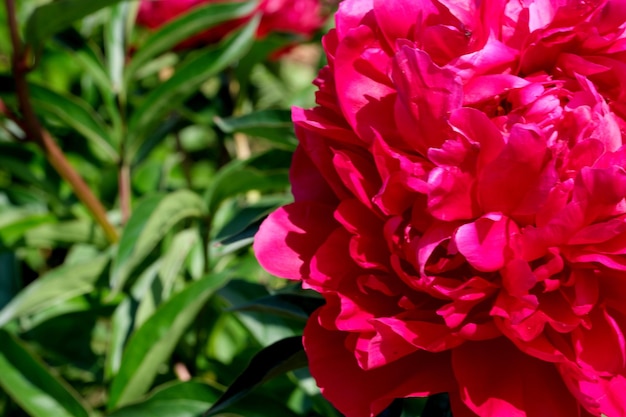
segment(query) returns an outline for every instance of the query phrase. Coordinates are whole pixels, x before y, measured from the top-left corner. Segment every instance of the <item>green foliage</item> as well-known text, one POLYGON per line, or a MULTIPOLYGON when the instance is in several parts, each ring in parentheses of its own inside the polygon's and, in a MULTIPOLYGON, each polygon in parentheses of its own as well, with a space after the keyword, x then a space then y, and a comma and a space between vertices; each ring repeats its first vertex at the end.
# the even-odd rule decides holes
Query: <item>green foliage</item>
MULTIPOLYGON (((199 417, 215 405, 221 415, 301 417, 339 416, 322 398, 307 372, 300 337, 307 317, 323 300, 265 273, 256 262, 250 244, 261 222, 273 209, 290 202, 288 169, 297 143, 291 122, 290 105, 312 105, 311 82, 318 69, 320 46, 311 46, 314 58, 308 63, 271 55, 294 40, 278 33, 256 40, 259 16, 250 16, 258 6, 255 1, 207 4, 171 21, 156 31, 134 25, 138 2, 118 0, 24 0, 18 3, 17 18, 26 52, 28 100, 42 128, 49 132, 72 168, 103 207, 120 240, 113 241, 80 198, 76 186, 58 171, 58 157, 43 151, 27 134, 15 74, 7 70, 13 51, 8 31, 0 31, 0 100, 10 111, 0 113, 0 370, 0 416, 104 417, 165 416, 199 417), (190 50, 178 49, 180 42, 207 29, 238 20, 244 22, 218 42, 190 50)), ((0 19, 7 20, 6 8, 0 7, 0 19)))
MULTIPOLYGON (((308 371, 300 337, 308 316, 324 302, 321 297, 263 272, 249 247, 262 220, 275 209, 290 202, 289 169, 297 142, 291 121, 291 105, 313 105, 312 81, 320 66, 320 42, 307 46, 307 61, 274 54, 294 41, 288 36, 274 33, 257 40, 258 15, 241 21, 257 9, 256 1, 207 4, 150 31, 134 24, 139 2, 118 0, 21 0, 16 15, 26 54, 28 99, 41 126, 59 146, 70 167, 104 209, 104 221, 113 225, 120 239, 103 232, 102 221, 80 197, 80 188, 59 171, 59 156, 44 150, 29 136, 16 75, 8 70, 13 47, 7 30, 0 31, 0 295, 0 416, 116 417, 202 417, 210 408, 212 415, 258 417, 340 417, 322 397, 308 371), (182 40, 232 20, 243 22, 219 42, 189 50, 177 48, 182 40)), ((405 417, 418 414, 424 403, 401 406, 405 417)), ((7 10, 0 6, 0 19, 7 20, 7 10)), ((387 416, 399 415, 397 405, 387 416)))

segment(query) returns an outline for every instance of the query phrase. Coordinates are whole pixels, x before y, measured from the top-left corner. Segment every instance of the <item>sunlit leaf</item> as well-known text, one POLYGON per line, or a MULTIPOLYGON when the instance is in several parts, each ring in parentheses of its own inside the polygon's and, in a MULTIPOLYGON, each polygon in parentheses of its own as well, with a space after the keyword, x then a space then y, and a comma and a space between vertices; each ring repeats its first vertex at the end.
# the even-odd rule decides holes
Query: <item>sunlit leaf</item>
POLYGON ((157 373, 159 365, 165 362, 170 356, 183 333, 195 319, 202 307, 217 288, 221 287, 227 278, 225 274, 210 274, 199 280, 192 283, 161 305, 157 311, 132 335, 124 352, 121 365, 118 373, 112 381, 108 405, 111 410, 127 404, 145 393, 150 387, 157 373))
POLYGON ((174 416, 179 417, 201 417, 206 409, 221 395, 220 391, 210 386, 197 381, 187 381, 189 382, 177 383, 158 390, 146 400, 138 403, 126 406, 111 413, 107 417, 170 417, 174 416))
POLYGON ((108 74, 113 88, 113 92, 119 93, 123 87, 123 78, 126 61, 126 22, 130 5, 125 2, 113 5, 110 9, 110 16, 105 25, 104 36, 108 74))
POLYGON ((291 119, 291 112, 288 110, 273 109, 255 112, 240 116, 227 118, 216 118, 215 122, 218 127, 226 133, 240 132, 253 137, 261 137, 269 140, 279 147, 289 150, 294 150, 297 144, 291 119))
POLYGON ((101 247, 105 246, 107 241, 101 228, 92 219, 78 219, 57 223, 47 222, 36 227, 32 228, 25 232, 24 236, 24 240, 26 244, 32 247, 52 248, 59 246, 65 246, 76 243, 88 243, 101 247))
POLYGON ((96 282, 101 275, 109 261, 109 254, 103 254, 84 263, 60 266, 40 277, 17 294, 0 312, 0 327, 14 319, 23 316, 33 314, 46 308, 77 296, 92 291, 96 282))
POLYGON ((132 77, 136 71, 154 57, 169 50, 182 41, 201 31, 209 29, 220 24, 250 15, 256 8, 256 1, 208 4, 195 8, 162 26, 144 42, 133 57, 127 69, 127 76, 132 77))
POLYGON ((55 217, 48 213, 33 212, 32 210, 16 210, 0 213, 0 248, 5 247, 11 247, 21 240, 29 230, 37 229, 39 226, 56 221, 55 217))
POLYGON ((60 94, 43 86, 35 84, 30 84, 30 90, 31 98, 36 110, 44 114, 53 116, 59 119, 75 130, 92 144, 92 149, 104 160, 111 163, 116 162, 119 156, 112 145, 113 141, 107 126, 89 105, 78 97, 60 94))
POLYGON ((133 269, 152 251, 165 235, 180 221, 186 218, 197 218, 203 216, 206 212, 205 203, 199 196, 189 190, 181 190, 166 195, 162 194, 149 196, 137 205, 123 232, 114 261, 111 273, 111 283, 113 287, 119 289, 124 283, 133 269))
MULTIPOLYGON (((211 386, 200 381, 191 380, 191 381, 171 383, 158 388, 145 400, 121 408, 106 416, 108 417, 173 417, 203 417, 205 412, 219 397, 223 392, 211 386)), ((296 414, 280 402, 272 399, 265 395, 252 393, 247 397, 245 402, 234 404, 221 416, 226 417, 244 416, 249 417, 296 417, 296 414)))
POLYGON ((127 157, 133 160, 135 154, 141 146, 144 139, 153 128, 173 109, 181 104, 199 89, 200 85, 210 77, 237 61, 248 49, 254 40, 254 36, 259 19, 255 17, 243 29, 237 32, 216 47, 199 53, 178 68, 172 77, 151 91, 144 99, 142 104, 133 114, 129 122, 129 148, 127 152, 127 157))
POLYGON ((27 21, 25 31, 25 38, 27 43, 38 49, 47 38, 66 28, 76 21, 103 8, 116 4, 122 0, 59 0, 47 3, 35 9, 27 21))
POLYGON ((161 263, 160 259, 144 269, 132 286, 129 292, 121 301, 115 310, 111 319, 111 329, 105 364, 105 378, 110 379, 118 372, 122 359, 123 350, 128 338, 132 332, 146 320, 149 316, 153 314, 156 307, 154 300, 155 295, 151 290, 157 277, 161 263), (148 310, 148 304, 152 304, 149 312, 148 310))
POLYGON ((216 174, 211 186, 206 192, 205 197, 209 207, 209 211, 213 213, 225 199, 251 190, 266 191, 272 190, 277 191, 286 189, 289 183, 287 170, 291 160, 291 153, 282 151, 274 150, 246 160, 235 160, 224 167, 216 174))

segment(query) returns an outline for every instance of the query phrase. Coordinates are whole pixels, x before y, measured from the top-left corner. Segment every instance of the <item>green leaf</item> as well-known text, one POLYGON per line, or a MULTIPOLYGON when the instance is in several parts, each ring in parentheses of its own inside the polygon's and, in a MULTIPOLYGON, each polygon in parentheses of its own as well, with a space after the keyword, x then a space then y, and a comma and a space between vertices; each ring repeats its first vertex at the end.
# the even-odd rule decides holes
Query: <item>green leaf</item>
POLYGON ((178 233, 173 237, 172 242, 166 253, 161 258, 161 263, 159 271, 159 278, 162 290, 162 299, 168 299, 172 292, 175 280, 179 275, 187 257, 196 243, 200 242, 200 237, 197 229, 187 229, 178 233))
POLYGON ((307 321, 313 311, 320 307, 324 304, 324 299, 318 296, 310 295, 287 293, 280 293, 260 298, 252 302, 232 307, 230 311, 251 311, 269 314, 279 315, 285 317, 307 321))
MULTIPOLYGON (((223 392, 209 385, 192 379, 191 381, 171 383, 158 388, 146 400, 126 406, 111 413, 106 417, 173 417, 202 417, 204 413, 220 396, 223 392)), ((228 412, 221 415, 225 417, 230 416, 261 417, 297 417, 295 413, 280 402, 272 399, 262 393, 254 394, 249 395, 245 403, 236 404, 228 408, 228 412)))
POLYGON ((50 178, 45 173, 47 165, 42 156, 29 147, 23 146, 23 143, 0 142, 0 170, 6 172, 33 187, 41 190, 55 203, 61 203, 59 192, 55 182, 55 178, 50 178))
POLYGON ((141 146, 144 139, 153 128, 165 118, 168 112, 180 105, 188 98, 195 93, 207 79, 235 62, 244 55, 254 41, 254 35, 259 21, 258 17, 253 19, 241 30, 228 38, 218 46, 209 50, 201 52, 188 61, 184 63, 178 68, 173 76, 150 92, 144 100, 142 105, 134 112, 129 122, 129 147, 127 155, 127 159, 134 159, 135 154, 141 146))
POLYGON ((5 247, 11 248, 23 238, 26 233, 30 230, 36 229, 40 226, 55 221, 55 217, 47 213, 40 213, 27 210, 13 210, 6 212, 0 214, 0 248, 5 247))
POLYGON ((0 329, 0 377, 0 385, 31 417, 88 417, 90 413, 66 384, 56 377, 38 360, 34 357, 6 331, 0 329))
MULTIPOLYGON (((111 77, 107 72, 99 48, 93 41, 85 41, 79 32, 73 29, 68 29, 55 36, 56 43, 64 49, 71 57, 85 72, 98 88, 110 119, 111 131, 110 137, 113 141, 114 148, 118 149, 122 140, 123 132, 119 106, 115 94, 120 88, 114 88, 113 79, 113 71, 119 71, 123 69, 118 66, 111 70, 111 77)), ((118 59, 115 60, 115 64, 120 65, 124 63, 119 61, 119 45, 113 50, 118 59)))
POLYGON ((0 274, 3 278, 0 282, 0 309, 7 305, 19 290, 19 267, 17 258, 13 252, 2 252, 0 255, 0 274))
POLYGON ((302 343, 302 336, 294 336, 279 341, 263 349, 253 358, 248 366, 243 372, 213 406, 207 411, 206 416, 214 415, 238 401, 253 389, 274 378, 287 372, 307 366, 307 360, 302 343))
POLYGON ((135 400, 149 389, 157 373, 158 367, 169 358, 183 333, 194 320, 211 295, 223 284, 226 278, 226 274, 211 274, 189 285, 160 306, 158 310, 132 335, 124 352, 120 369, 118 373, 112 381, 108 406, 111 410, 135 400))
POLYGON ((75 96, 63 95, 43 86, 35 84, 30 84, 30 92, 32 100, 36 110, 43 114, 52 115, 60 120, 68 126, 72 128, 87 139, 95 152, 104 160, 110 163, 117 162, 119 155, 112 145, 113 141, 106 125, 99 116, 87 103, 75 96))
POLYGON ((174 282, 194 244, 200 239, 196 229, 187 229, 178 233, 173 237, 172 242, 167 252, 150 266, 144 269, 131 288, 129 296, 125 297, 115 310, 112 320, 111 339, 109 345, 105 368, 106 376, 111 377, 118 372, 122 356, 122 351, 128 337, 134 329, 142 325, 154 312, 161 303, 169 298, 173 290, 174 282))
POLYGON ((215 123, 220 129, 226 133, 240 132, 253 137, 261 137, 269 140, 281 148, 293 151, 298 143, 295 137, 290 110, 274 109, 272 110, 263 110, 236 117, 224 118, 215 118, 215 123))
POLYGON ((110 9, 110 16, 107 20, 104 31, 105 37, 105 47, 108 73, 112 84, 114 93, 119 94, 123 87, 123 79, 126 56, 126 22, 130 6, 127 2, 114 5, 110 9))
POLYGON ((24 236, 25 244, 31 247, 48 248, 53 248, 59 246, 67 246, 77 243, 86 243, 95 245, 99 247, 103 247, 107 244, 107 240, 100 226, 91 219, 79 219, 57 223, 52 223, 42 224, 25 232, 24 236))
POLYGON ((134 268, 144 260, 170 230, 180 221, 186 218, 200 218, 206 213, 206 206, 202 199, 196 194, 187 190, 180 190, 166 195, 160 194, 150 196, 137 205, 122 234, 111 272, 111 284, 114 289, 120 289, 134 268))
POLYGON ((222 202, 228 198, 251 190, 266 191, 271 190, 275 191, 286 190, 289 184, 288 170, 291 160, 291 153, 277 150, 273 150, 246 160, 234 160, 218 171, 205 195, 210 212, 214 213, 222 202))
POLYGON ((179 43, 201 31, 206 30, 225 22, 232 21, 249 15, 256 9, 256 1, 209 4, 205 6, 195 8, 188 13, 184 14, 161 27, 146 40, 134 55, 126 71, 127 77, 131 77, 145 64, 151 59, 160 54, 169 51, 179 43))
POLYGON ((221 227, 215 237, 216 242, 223 242, 227 240, 231 240, 245 231, 252 225, 259 222, 276 209, 281 206, 290 202, 285 198, 273 198, 271 199, 265 199, 250 205, 232 210, 233 213, 232 218, 221 227))
POLYGON ((43 43, 49 37, 61 31, 69 26, 74 22, 101 9, 120 2, 121 0, 59 0, 42 5, 35 9, 26 22, 25 33, 25 38, 26 42, 36 49, 40 49, 43 43))
POLYGON ((108 345, 105 366, 105 378, 110 379, 117 373, 121 364, 123 349, 128 338, 135 328, 142 324, 154 311, 156 307, 152 308, 152 311, 147 312, 146 303, 153 303, 154 295, 151 290, 158 274, 161 264, 160 259, 144 269, 130 289, 130 294, 124 297, 115 310, 112 317, 111 324, 111 332, 110 341, 108 345), (147 317, 141 317, 142 312, 147 317))
POLYGON ((102 57, 95 42, 90 42, 84 39, 78 31, 73 29, 69 29, 57 34, 54 38, 55 44, 57 44, 64 50, 71 54, 74 61, 78 63, 91 77, 100 90, 105 99, 113 94, 113 87, 104 65, 102 57))
POLYGON ((96 282, 109 262, 109 255, 105 254, 84 263, 60 266, 40 277, 19 293, 0 312, 0 327, 5 325, 12 320, 24 316, 36 313, 46 308, 72 298, 92 291, 96 282))
POLYGON ((197 381, 186 381, 188 382, 177 383, 158 390, 146 400, 142 402, 124 407, 108 415, 108 417, 170 417, 174 416, 179 417, 201 417, 203 413, 221 394, 221 392, 210 386, 197 381))

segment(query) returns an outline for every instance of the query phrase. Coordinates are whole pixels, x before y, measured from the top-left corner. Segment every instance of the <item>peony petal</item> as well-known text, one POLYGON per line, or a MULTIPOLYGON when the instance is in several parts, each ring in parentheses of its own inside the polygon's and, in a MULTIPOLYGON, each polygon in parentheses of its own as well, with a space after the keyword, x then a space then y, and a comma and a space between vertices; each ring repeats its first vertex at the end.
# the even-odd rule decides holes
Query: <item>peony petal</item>
POLYGON ((345 333, 326 330, 318 324, 317 314, 314 313, 306 325, 303 339, 309 362, 310 370, 323 394, 340 412, 349 417, 374 417, 396 398, 419 396, 424 396, 439 392, 454 391, 456 385, 450 369, 450 354, 446 352, 437 354, 417 352, 381 367, 365 371, 359 367, 352 353, 345 348, 345 333))
POLYGON ((495 271, 502 268, 508 260, 513 254, 510 245, 510 240, 512 236, 519 233, 516 224, 504 216, 493 214, 494 215, 483 216, 474 222, 466 224, 458 228, 454 235, 454 240, 458 249, 472 266, 480 271, 495 271))
POLYGON ((359 26, 348 31, 347 35, 341 41, 337 49, 335 78, 340 106, 345 117, 350 125, 363 141, 371 143, 376 136, 376 131, 384 137, 395 135, 395 130, 389 122, 392 118, 393 108, 392 104, 395 94, 387 77, 381 70, 387 66, 390 58, 383 53, 381 47, 372 30, 366 26, 359 26))
POLYGON ((624 374, 626 370, 626 342, 624 336, 624 332, 614 318, 604 309, 597 309, 590 314, 591 324, 591 328, 587 329, 579 327, 572 332, 573 342, 579 365, 584 368, 588 368, 593 369, 595 373, 606 375, 624 374))
POLYGON ((439 220, 450 221, 472 219, 479 213, 478 208, 472 193, 474 182, 473 177, 468 173, 464 173, 458 168, 452 167, 450 168, 436 168, 431 171, 428 181, 430 190, 428 196, 428 208, 430 213, 439 220))
POLYGON ((462 88, 453 71, 438 67, 425 52, 404 46, 395 56, 392 64, 391 77, 397 90, 398 96, 395 109, 395 119, 406 143, 411 145, 414 149, 423 155, 427 155, 428 148, 441 146, 448 137, 447 131, 448 127, 447 120, 450 112, 460 107, 462 103, 462 88))
POLYGON ((372 200, 380 188, 381 184, 380 178, 376 175, 373 160, 353 152, 339 150, 335 152, 333 159, 333 164, 341 180, 347 189, 349 189, 356 198, 367 207, 372 207, 372 200))
POLYGON ((452 359, 453 369, 461 391, 461 397, 466 406, 481 417, 569 417, 579 415, 579 407, 576 401, 568 391, 554 365, 530 357, 520 352, 517 348, 504 338, 500 338, 491 341, 467 343, 453 351, 452 359))
MULTIPOLYGON (((509 214, 519 207, 528 193, 534 191, 534 185, 540 182, 541 175, 549 155, 545 139, 533 128, 519 125, 515 125, 512 130, 508 141, 498 156, 490 162, 484 165, 478 174, 477 191, 481 207, 486 211, 499 211, 509 214)), ((545 195, 537 195, 536 205, 540 206, 547 198, 550 187, 542 187, 546 190, 545 195)))
POLYGON ((316 168, 311 160, 302 147, 298 147, 294 153, 290 170, 290 181, 292 185, 292 192, 296 201, 317 201, 324 202, 331 205, 337 201, 337 197, 329 185, 324 178, 316 168))
POLYGON ((313 202, 297 202, 281 208, 271 214, 262 224, 254 239, 254 252, 260 264, 269 272, 277 276, 290 279, 303 279, 309 276, 309 264, 317 249, 337 226, 333 218, 333 211, 332 207, 313 202))

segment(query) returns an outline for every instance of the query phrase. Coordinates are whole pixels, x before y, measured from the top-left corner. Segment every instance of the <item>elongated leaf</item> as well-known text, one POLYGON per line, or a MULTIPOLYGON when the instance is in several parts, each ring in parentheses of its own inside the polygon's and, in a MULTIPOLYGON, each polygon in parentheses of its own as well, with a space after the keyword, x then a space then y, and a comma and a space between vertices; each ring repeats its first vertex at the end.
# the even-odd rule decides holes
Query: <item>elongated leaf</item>
POLYGON ((119 3, 110 8, 110 16, 105 25, 105 45, 108 73, 115 93, 119 93, 123 87, 123 78, 126 56, 126 22, 130 6, 128 3, 119 3))
MULTIPOLYGON (((82 68, 98 88, 102 98, 112 125, 110 137, 113 142, 112 146, 116 149, 119 149, 123 134, 122 123, 119 109, 115 94, 119 89, 114 88, 112 79, 107 72, 104 61, 97 46, 93 42, 85 40, 76 30, 68 29, 55 36, 55 42, 70 54, 72 59, 82 68)), ((119 59, 118 58, 116 70, 121 71, 119 59)), ((119 58, 119 47, 114 51, 119 58)))
POLYGON ((170 229, 183 219, 203 216, 206 212, 205 204, 199 196, 189 190, 181 190, 165 195, 154 195, 145 199, 136 207, 123 232, 114 261, 111 273, 111 285, 118 290, 124 283, 134 267, 138 265, 156 246, 170 229))
POLYGON ((260 201, 252 205, 244 207, 240 209, 234 210, 233 218, 221 227, 216 235, 215 240, 219 242, 229 241, 246 230, 252 225, 260 221, 277 208, 290 202, 285 198, 274 198, 260 201))
POLYGON ((18 277, 19 267, 17 258, 13 252, 4 252, 0 254, 0 274, 3 278, 0 282, 0 309, 7 305, 10 300, 15 296, 19 289, 19 281, 18 277))
POLYGON ((254 36, 259 19, 258 17, 251 20, 244 28, 227 39, 217 47, 197 55, 177 69, 174 75, 165 82, 150 92, 141 105, 134 113, 129 123, 129 131, 131 135, 129 139, 129 147, 127 157, 133 159, 144 138, 153 127, 163 119, 169 111, 178 106, 198 90, 201 84, 214 75, 243 56, 254 41, 254 36))
POLYGON ((180 417, 200 417, 203 413, 211 404, 217 400, 222 393, 216 389, 210 386, 197 381, 187 381, 189 382, 177 383, 158 390, 146 400, 139 403, 130 405, 122 408, 108 415, 108 417, 169 417, 173 416, 180 417))
POLYGON ((43 224, 33 228, 25 232, 24 239, 27 245, 32 247, 51 248, 59 246, 69 246, 70 244, 81 243, 93 244, 100 247, 104 247, 107 241, 101 228, 95 222, 90 219, 79 219, 64 222, 43 224))
POLYGON ((249 392, 256 387, 278 376, 290 371, 307 366, 307 359, 302 344, 301 336, 296 336, 281 340, 265 348, 254 357, 246 369, 235 381, 224 394, 207 412, 206 416, 214 415, 238 401, 249 392))
POLYGON ((121 364, 123 349, 130 334, 150 316, 155 310, 154 305, 151 312, 146 311, 145 305, 152 302, 153 296, 150 291, 158 274, 158 271, 161 265, 161 261, 157 260, 151 265, 143 270, 141 274, 134 283, 129 294, 120 302, 113 315, 111 326, 111 336, 107 351, 107 355, 105 365, 105 377, 108 379, 112 378, 118 371, 121 364), (143 303, 144 307, 143 312, 147 315, 143 320, 140 316, 140 309, 143 303))
POLYGON ((112 377, 119 369, 121 362, 123 348, 127 338, 134 329, 142 325, 154 312, 162 302, 170 297, 175 279, 178 275, 187 256, 199 238, 197 230, 193 229, 187 229, 176 234, 166 254, 143 271, 131 288, 130 293, 119 305, 115 311, 112 322, 112 336, 109 346, 105 370, 107 377, 112 377))
POLYGON ((194 320, 202 307, 218 287, 222 286, 226 278, 226 274, 211 274, 191 284, 166 302, 132 335, 124 352, 120 369, 112 382, 108 406, 112 410, 135 400, 149 389, 160 365, 169 358, 178 341, 186 329, 194 320))
POLYGON ((324 304, 324 299, 317 296, 297 294, 280 294, 280 293, 260 298, 252 302, 233 307, 229 310, 236 311, 253 311, 278 315, 294 319, 307 320, 313 311, 320 307, 324 304))
POLYGON ((87 103, 76 97, 63 95, 45 87, 35 84, 31 84, 30 89, 31 97, 37 111, 55 116, 74 129, 81 135, 87 139, 98 156, 111 163, 118 161, 117 151, 113 148, 111 135, 103 121, 87 103))
MULTIPOLYGON (((253 311, 236 311, 235 315, 252 337, 252 339, 257 341, 260 346, 267 346, 276 342, 296 335, 302 332, 302 320, 288 320, 276 315, 259 314, 253 311)), ((219 298, 229 307, 245 304, 257 299, 268 295, 267 288, 263 285, 241 280, 232 280, 219 291, 219 298)))
POLYGON ((250 15, 256 7, 256 1, 210 4, 196 8, 163 26, 143 43, 141 47, 133 57, 127 69, 127 76, 132 77, 136 72, 140 68, 151 59, 160 54, 168 51, 182 41, 201 31, 209 29, 222 23, 235 20, 250 15))
POLYGON ((41 190, 55 203, 61 203, 58 193, 58 189, 55 183, 55 178, 49 178, 41 171, 45 171, 45 165, 39 155, 31 149, 20 143, 0 142, 0 170, 8 173, 13 176, 20 179, 31 186, 41 190), (33 169, 36 167, 41 167, 44 169, 33 169))
POLYGON ((236 117, 224 118, 216 118, 215 122, 218 127, 226 133, 240 132, 255 137, 259 137, 268 139, 278 146, 293 151, 297 144, 291 119, 291 112, 287 110, 271 109, 273 110, 264 110, 236 117))
POLYGON ((291 160, 291 153, 283 151, 273 150, 246 160, 235 160, 224 167, 216 174, 210 187, 205 194, 205 198, 208 204, 210 212, 214 212, 225 199, 250 190, 257 190, 262 191, 287 189, 289 183, 288 170, 291 160))
POLYGON ((0 329, 0 385, 31 417, 89 417, 89 412, 85 405, 81 403, 67 385, 52 375, 41 362, 33 357, 30 353, 7 332, 0 329))
MULTIPOLYGON (((109 417, 202 417, 205 410, 209 407, 218 399, 222 392, 202 382, 193 380, 185 382, 178 382, 157 388, 153 394, 145 400, 119 409, 106 416, 109 417)), ((228 413, 223 416, 268 417, 297 417, 295 413, 281 403, 271 399, 267 395, 257 394, 251 394, 245 403, 236 404, 228 408, 228 413)))
POLYGON ((101 9, 117 3, 123 0, 59 0, 37 7, 26 22, 25 35, 26 42, 38 50, 44 41, 49 37, 68 27, 74 22, 84 17, 101 9))
POLYGON ((29 230, 36 229, 38 226, 55 221, 54 217, 47 213, 39 213, 26 210, 12 210, 0 214, 0 249, 4 247, 11 247, 22 238, 29 230))
POLYGON ((91 76, 105 98, 112 95, 113 91, 113 86, 107 73, 103 59, 97 45, 83 38, 81 34, 76 30, 72 29, 68 29, 56 35, 54 38, 55 43, 68 52, 72 54, 72 58, 91 76))
POLYGON ((159 270, 159 278, 162 289, 162 294, 163 299, 167 299, 171 295, 175 280, 179 275, 187 257, 195 245, 200 239, 197 229, 189 229, 179 232, 172 240, 172 242, 166 253, 161 257, 162 263, 159 270))
POLYGON ((95 283, 102 273, 109 260, 109 254, 104 254, 85 263, 65 265, 52 270, 39 278, 23 290, 7 305, 0 311, 0 328, 13 319, 23 316, 33 314, 55 304, 92 291, 95 283))

